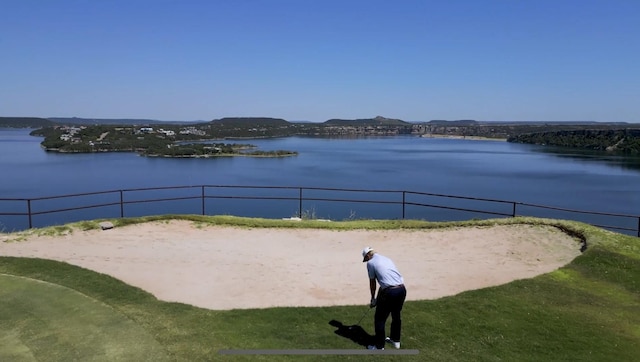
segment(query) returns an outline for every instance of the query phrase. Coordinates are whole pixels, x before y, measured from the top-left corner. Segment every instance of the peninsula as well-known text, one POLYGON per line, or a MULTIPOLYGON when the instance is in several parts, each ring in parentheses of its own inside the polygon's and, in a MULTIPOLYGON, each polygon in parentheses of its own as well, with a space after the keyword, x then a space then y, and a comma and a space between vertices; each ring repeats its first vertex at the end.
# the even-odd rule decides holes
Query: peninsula
POLYGON ((74 125, 43 128, 32 132, 31 134, 45 137, 41 145, 47 152, 76 153, 115 152, 136 152, 142 156, 155 157, 194 158, 229 157, 239 156, 250 157, 285 157, 298 155, 296 151, 281 150, 261 151, 255 145, 220 142, 220 138, 214 137, 201 128, 194 125, 185 126, 167 125, 158 126, 152 125, 139 126, 91 125, 74 125))

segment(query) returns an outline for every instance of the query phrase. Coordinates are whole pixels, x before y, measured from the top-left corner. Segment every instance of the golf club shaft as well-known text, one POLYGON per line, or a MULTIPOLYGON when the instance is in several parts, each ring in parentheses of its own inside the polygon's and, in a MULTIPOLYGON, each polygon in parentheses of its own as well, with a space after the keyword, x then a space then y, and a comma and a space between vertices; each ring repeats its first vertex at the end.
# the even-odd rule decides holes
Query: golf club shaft
POLYGON ((358 321, 355 325, 359 325, 363 318, 367 315, 371 308, 367 308, 367 310, 365 312, 358 321))

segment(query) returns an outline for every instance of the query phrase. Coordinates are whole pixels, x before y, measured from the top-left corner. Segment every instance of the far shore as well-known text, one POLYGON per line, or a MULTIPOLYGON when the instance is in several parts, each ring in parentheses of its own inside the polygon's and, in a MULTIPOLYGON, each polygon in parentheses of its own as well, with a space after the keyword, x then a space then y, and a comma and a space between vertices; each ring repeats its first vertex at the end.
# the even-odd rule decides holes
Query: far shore
POLYGON ((476 136, 451 135, 433 134, 423 134, 419 137, 426 138, 439 138, 456 139, 477 140, 500 141, 506 142, 508 140, 505 138, 495 138, 476 136))
POLYGON ((283 154, 255 154, 233 153, 215 154, 193 155, 174 155, 152 154, 140 154, 141 156, 148 157, 178 158, 204 158, 227 157, 243 157, 266 158, 277 158, 297 156, 298 154, 296 151, 291 153, 283 154))

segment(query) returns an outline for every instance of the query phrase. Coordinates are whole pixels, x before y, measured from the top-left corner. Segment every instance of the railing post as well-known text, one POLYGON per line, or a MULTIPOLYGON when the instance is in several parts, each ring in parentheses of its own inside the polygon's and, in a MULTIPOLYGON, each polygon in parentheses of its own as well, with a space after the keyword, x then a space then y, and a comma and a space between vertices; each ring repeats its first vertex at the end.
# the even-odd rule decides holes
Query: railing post
POLYGON ((406 191, 402 191, 402 218, 404 221, 405 217, 405 209, 406 195, 406 191))
POLYGON ((123 218, 124 218, 124 206, 123 195, 123 191, 121 190, 119 191, 120 195, 120 217, 123 218))
POLYGON ((638 224, 637 235, 640 239, 640 217, 638 217, 638 224))
POLYGON ((302 218, 302 205, 303 189, 301 186, 299 189, 299 208, 298 217, 301 218, 302 218))
POLYGON ((201 187, 202 206, 202 214, 203 216, 206 215, 205 212, 205 187, 203 184, 201 187))
POLYGON ((513 202, 512 215, 512 217, 516 217, 516 208, 517 202, 513 202))
POLYGON ((29 198, 27 201, 28 217, 28 221, 29 227, 31 230, 32 226, 32 222, 31 205, 31 201, 29 198))

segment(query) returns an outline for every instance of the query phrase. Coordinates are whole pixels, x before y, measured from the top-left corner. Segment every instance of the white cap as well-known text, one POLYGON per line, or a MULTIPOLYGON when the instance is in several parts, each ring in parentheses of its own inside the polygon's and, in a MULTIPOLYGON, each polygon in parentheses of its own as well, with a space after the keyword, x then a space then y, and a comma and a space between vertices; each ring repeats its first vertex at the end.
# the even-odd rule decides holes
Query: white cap
POLYGON ((370 252, 374 252, 374 249, 370 247, 365 247, 362 251, 363 262, 365 262, 366 255, 370 253, 370 252))

